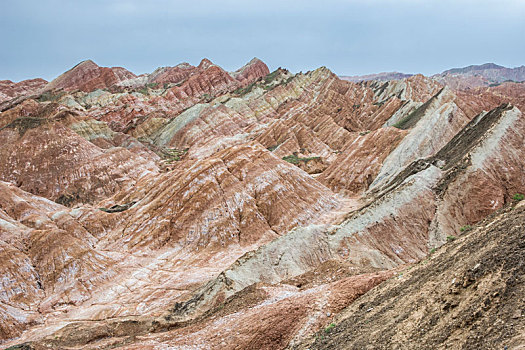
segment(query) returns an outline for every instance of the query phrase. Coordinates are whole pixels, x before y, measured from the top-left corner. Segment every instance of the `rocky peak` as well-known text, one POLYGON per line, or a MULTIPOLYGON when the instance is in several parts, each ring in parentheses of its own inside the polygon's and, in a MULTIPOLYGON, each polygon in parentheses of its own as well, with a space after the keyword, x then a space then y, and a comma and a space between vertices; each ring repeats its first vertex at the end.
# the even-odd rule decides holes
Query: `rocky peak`
POLYGON ((205 58, 203 58, 199 64, 198 67, 200 69, 206 69, 214 65, 209 59, 205 58))
POLYGON ((245 65, 236 71, 230 74, 237 80, 240 81, 243 86, 247 85, 253 81, 270 73, 270 72, 266 64, 259 59, 255 57, 245 65))
POLYGON ((136 77, 134 74, 121 67, 109 68, 105 67, 101 67, 91 60, 86 60, 81 62, 52 81, 45 87, 45 90, 57 90, 62 89, 67 91, 80 90, 88 92, 101 88, 107 88, 121 81, 136 77))
POLYGON ((71 69, 76 69, 91 70, 99 68, 99 67, 93 60, 89 59, 85 60, 80 62, 71 69))

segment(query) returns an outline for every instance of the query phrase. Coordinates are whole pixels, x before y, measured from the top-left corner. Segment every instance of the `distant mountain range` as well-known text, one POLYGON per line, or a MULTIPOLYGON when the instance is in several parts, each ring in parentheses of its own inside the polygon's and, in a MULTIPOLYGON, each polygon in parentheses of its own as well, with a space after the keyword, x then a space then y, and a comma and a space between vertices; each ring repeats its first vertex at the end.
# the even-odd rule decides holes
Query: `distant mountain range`
MULTIPOLYGON (((489 86, 499 84, 506 81, 513 81, 518 82, 525 81, 525 66, 513 68, 509 68, 492 63, 487 63, 480 65, 472 65, 460 68, 453 68, 431 76, 436 80, 441 83, 456 89, 464 89, 482 86, 489 86)), ((404 79, 413 75, 399 72, 384 72, 380 73, 358 76, 340 76, 341 79, 354 82, 369 81, 373 80, 384 81, 404 79)))
POLYGON ((473 65, 462 68, 456 68, 444 71, 443 73, 432 76, 436 80, 453 88, 458 89, 463 89, 481 86, 493 86, 506 81, 511 81, 520 82, 525 80, 525 66, 522 66, 514 68, 509 68, 497 65, 493 63, 487 63, 482 65, 473 65))
POLYGON ((366 81, 375 80, 381 81, 396 80, 407 78, 414 74, 409 74, 397 72, 380 72, 382 73, 371 74, 359 76, 340 76, 341 79, 354 82, 366 81))

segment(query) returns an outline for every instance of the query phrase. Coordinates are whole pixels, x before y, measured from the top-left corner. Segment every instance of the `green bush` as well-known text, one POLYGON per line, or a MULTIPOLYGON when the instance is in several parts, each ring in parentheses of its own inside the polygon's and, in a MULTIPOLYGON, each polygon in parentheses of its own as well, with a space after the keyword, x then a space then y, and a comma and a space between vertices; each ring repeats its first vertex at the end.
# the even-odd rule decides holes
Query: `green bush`
POLYGON ((181 160, 183 156, 187 153, 189 149, 187 148, 185 149, 167 148, 163 150, 163 154, 162 154, 165 161, 169 164, 181 160))
POLYGON ((453 241, 457 238, 455 236, 451 235, 452 236, 447 236, 447 241, 453 241))
POLYGON ((520 193, 516 193, 513 197, 514 200, 516 201, 520 201, 524 199, 525 197, 525 195, 520 193))
POLYGON ((324 329, 325 333, 328 333, 332 331, 332 329, 337 325, 334 323, 330 323, 325 329, 325 331, 324 329))
POLYGON ((264 80, 265 84, 269 84, 273 82, 279 75, 279 69, 276 69, 276 70, 271 73, 270 73, 264 77, 264 80))
POLYGON ((144 86, 146 87, 143 87, 137 90, 137 92, 142 94, 145 95, 149 95, 149 91, 148 87, 144 86))
POLYGON ((300 163, 298 162, 307 162, 311 160, 319 159, 321 157, 316 156, 312 157, 301 158, 294 154, 281 158, 284 160, 290 163, 296 165, 300 163))
POLYGON ((465 225, 460 228, 460 232, 465 232, 471 229, 472 228, 471 225, 465 225))

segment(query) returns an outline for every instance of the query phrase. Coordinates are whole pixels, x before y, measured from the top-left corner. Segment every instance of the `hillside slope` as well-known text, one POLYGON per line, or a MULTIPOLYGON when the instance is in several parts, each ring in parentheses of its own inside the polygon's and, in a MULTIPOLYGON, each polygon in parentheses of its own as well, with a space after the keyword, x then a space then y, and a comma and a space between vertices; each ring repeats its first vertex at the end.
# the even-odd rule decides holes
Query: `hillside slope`
POLYGON ((400 271, 396 276, 370 291, 345 310, 333 320, 335 327, 319 332, 310 344, 302 344, 294 349, 419 349, 423 348, 442 349, 495 349, 499 348, 522 349, 525 342, 525 260, 523 255, 525 238, 525 202, 514 206, 509 206, 492 215, 454 240, 450 241, 417 265, 400 271))

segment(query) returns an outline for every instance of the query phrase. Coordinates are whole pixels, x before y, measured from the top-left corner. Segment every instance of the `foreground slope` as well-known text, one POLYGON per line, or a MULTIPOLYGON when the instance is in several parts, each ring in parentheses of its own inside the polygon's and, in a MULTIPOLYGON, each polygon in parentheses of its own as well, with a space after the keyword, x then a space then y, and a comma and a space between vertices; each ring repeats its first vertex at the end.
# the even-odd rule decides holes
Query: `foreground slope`
POLYGON ((307 344, 296 347, 302 349, 418 349, 422 348, 443 349, 461 349, 468 348, 493 349, 498 348, 521 349, 525 342, 525 262, 523 256, 525 237, 525 203, 520 203, 516 207, 510 206, 497 212, 457 239, 449 242, 416 266, 400 271, 398 275, 377 287, 358 300, 334 319, 335 328, 321 332, 307 344))

